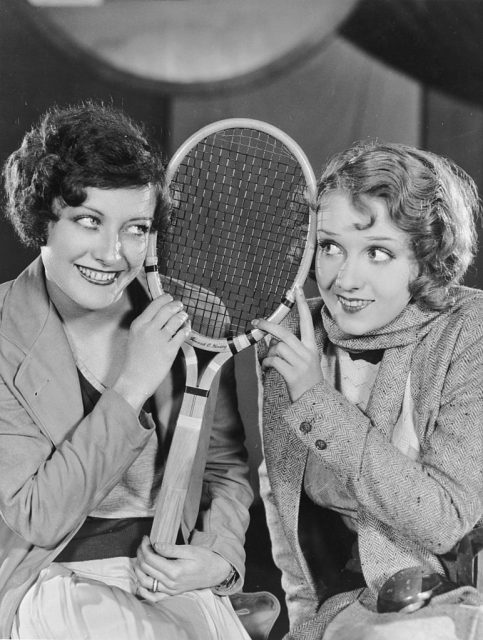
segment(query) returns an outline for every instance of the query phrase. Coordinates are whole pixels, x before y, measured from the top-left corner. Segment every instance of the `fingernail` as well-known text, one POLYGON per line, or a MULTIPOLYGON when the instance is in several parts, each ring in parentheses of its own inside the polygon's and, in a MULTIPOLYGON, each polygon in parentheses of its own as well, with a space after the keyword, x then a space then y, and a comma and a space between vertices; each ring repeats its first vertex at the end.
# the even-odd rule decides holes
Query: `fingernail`
POLYGON ((251 324, 256 327, 257 325, 258 327, 259 321, 258 319, 257 319, 255 319, 251 321, 251 324))

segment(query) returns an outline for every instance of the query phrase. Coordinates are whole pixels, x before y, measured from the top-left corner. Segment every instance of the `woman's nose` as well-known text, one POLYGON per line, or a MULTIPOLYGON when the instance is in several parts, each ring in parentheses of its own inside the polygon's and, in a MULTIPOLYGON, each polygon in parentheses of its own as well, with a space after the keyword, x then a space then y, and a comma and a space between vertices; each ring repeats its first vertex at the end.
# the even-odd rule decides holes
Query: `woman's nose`
POLYGON ((118 232, 105 232, 100 234, 94 252, 94 257, 98 260, 104 263, 109 264, 116 262, 121 258, 122 248, 118 232))
POLYGON ((360 288, 362 280, 362 267, 357 260, 347 258, 341 266, 336 276, 335 285, 342 290, 348 291, 360 288))

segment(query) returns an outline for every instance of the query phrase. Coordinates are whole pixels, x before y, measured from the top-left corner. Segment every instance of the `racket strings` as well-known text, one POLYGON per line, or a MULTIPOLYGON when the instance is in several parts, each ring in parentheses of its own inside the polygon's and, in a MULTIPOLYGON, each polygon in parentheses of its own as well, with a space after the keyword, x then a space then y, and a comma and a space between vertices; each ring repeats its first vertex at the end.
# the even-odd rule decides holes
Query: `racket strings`
POLYGON ((188 308, 194 330, 203 335, 214 338, 235 336, 251 328, 250 319, 270 315, 279 304, 295 278, 304 250, 308 230, 309 208, 305 198, 306 180, 299 163, 292 153, 277 139, 260 131, 236 129, 216 133, 196 145, 179 165, 170 185, 173 209, 170 233, 158 243, 158 254, 161 272, 166 274, 162 284, 173 296, 182 298, 188 308))

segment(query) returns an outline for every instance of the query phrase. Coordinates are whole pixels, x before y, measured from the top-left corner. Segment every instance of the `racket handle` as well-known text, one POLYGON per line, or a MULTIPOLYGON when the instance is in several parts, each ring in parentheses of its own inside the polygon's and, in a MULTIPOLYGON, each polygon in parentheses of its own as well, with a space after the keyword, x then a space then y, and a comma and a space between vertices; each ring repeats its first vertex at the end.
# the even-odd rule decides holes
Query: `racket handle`
MULTIPOLYGON (((174 433, 164 473, 162 485, 157 499, 154 518, 150 536, 151 542, 155 550, 157 544, 164 543, 175 544, 181 522, 184 505, 190 481, 202 426, 202 417, 194 417, 181 413, 174 433)), ((206 398, 200 398, 186 394, 181 410, 186 410, 188 404, 194 401, 194 411, 198 410, 198 415, 202 416, 206 402, 206 398)))
MULTIPOLYGON (((194 464, 204 420, 211 422, 212 415, 205 416, 207 400, 210 390, 216 392, 217 388, 215 381, 223 363, 232 355, 224 353, 216 356, 208 365, 202 376, 198 387, 192 386, 191 377, 187 375, 187 383, 189 377, 191 382, 187 386, 173 436, 164 472, 162 484, 156 503, 154 517, 150 537, 151 543, 157 551, 157 545, 164 543, 175 544, 183 516, 183 510, 191 479, 194 464)), ((189 369, 194 350, 190 347, 185 350, 186 365, 189 369)))
POLYGON ((151 543, 155 550, 158 550, 158 545, 165 543, 175 544, 179 529, 187 491, 176 487, 163 485, 159 498, 159 502, 164 508, 157 508, 155 514, 150 535, 151 543))

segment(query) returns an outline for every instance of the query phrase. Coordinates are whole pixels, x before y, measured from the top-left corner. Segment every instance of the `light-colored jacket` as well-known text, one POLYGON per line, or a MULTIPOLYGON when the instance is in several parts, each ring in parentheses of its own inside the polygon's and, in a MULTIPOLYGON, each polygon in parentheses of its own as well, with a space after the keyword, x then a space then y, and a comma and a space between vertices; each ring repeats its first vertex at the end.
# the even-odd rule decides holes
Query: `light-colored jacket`
MULTIPOLYGON (((378 590, 386 578, 405 566, 421 565, 441 572, 440 556, 446 553, 481 519, 483 512, 483 292, 456 286, 454 306, 434 319, 428 333, 418 342, 395 355, 385 351, 371 400, 372 420, 326 382, 316 385, 291 405, 283 378, 271 368, 263 376, 263 431, 265 463, 261 468, 261 491, 267 514, 275 561, 282 572, 282 582, 286 595, 291 628, 302 625, 306 638, 318 638, 316 613, 323 627, 324 607, 333 609, 335 601, 323 605, 324 575, 314 575, 314 567, 309 567, 299 544, 298 532, 300 500, 305 467, 309 451, 343 480, 358 504, 358 543, 364 577, 369 588, 364 594, 366 602, 373 604, 378 590), (409 370, 411 374, 411 393, 415 409, 414 422, 420 446, 420 458, 414 462, 390 443, 389 415, 397 416, 401 400, 391 391, 407 379, 409 370)), ((321 299, 309 300, 320 355, 327 339, 321 320, 321 299)), ((285 322, 298 335, 298 317, 294 310, 285 322)), ((359 594, 353 593, 339 599, 340 606, 346 605, 359 594)), ((265 348, 261 347, 260 358, 264 356, 265 348)))
MULTIPOLYGON (((129 404, 113 390, 104 391, 91 414, 84 416, 76 365, 58 315, 47 294, 42 263, 38 258, 15 280, 0 287, 0 608, 0 637, 9 637, 14 614, 21 599, 42 568, 48 565, 73 536, 87 516, 115 485, 143 448, 152 432, 143 427, 129 404)), ((182 531, 186 542, 210 548, 223 556, 244 576, 244 537, 248 522, 248 508, 252 498, 243 443, 244 434, 230 378, 233 373, 229 367, 222 377, 215 412, 214 407, 215 393, 211 394, 211 413, 215 413, 211 433, 206 429, 202 433, 188 497, 183 514, 182 531)))

